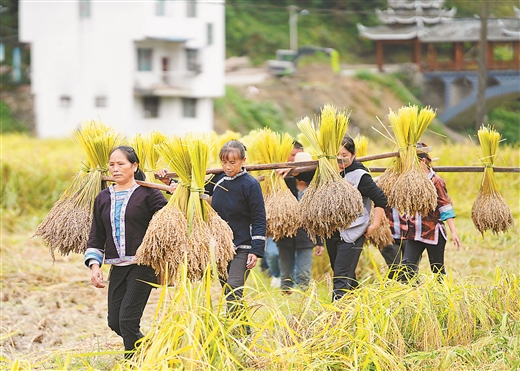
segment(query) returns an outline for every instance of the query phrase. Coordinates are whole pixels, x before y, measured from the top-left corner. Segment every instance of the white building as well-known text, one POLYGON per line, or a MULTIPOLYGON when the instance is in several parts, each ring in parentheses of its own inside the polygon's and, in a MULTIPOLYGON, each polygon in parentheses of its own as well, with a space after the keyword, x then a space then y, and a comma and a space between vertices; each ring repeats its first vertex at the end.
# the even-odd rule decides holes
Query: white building
POLYGON ((104 0, 49 1, 39 0, 20 0, 19 7, 20 40, 31 44, 31 71, 32 91, 34 95, 37 134, 41 137, 57 137, 69 135, 83 120, 98 119, 129 136, 150 131, 158 131, 167 135, 192 131, 208 131, 213 129, 213 99, 224 95, 225 23, 224 0, 150 0, 144 1, 104 0))

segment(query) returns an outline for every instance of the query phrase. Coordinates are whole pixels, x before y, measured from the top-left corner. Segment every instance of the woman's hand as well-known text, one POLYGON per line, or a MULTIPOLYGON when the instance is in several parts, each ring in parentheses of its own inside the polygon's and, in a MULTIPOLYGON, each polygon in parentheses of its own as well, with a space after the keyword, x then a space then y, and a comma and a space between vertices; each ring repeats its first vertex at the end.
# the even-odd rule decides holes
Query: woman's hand
POLYGON ((255 254, 248 254, 248 260, 247 258, 246 268, 250 269, 254 268, 257 262, 258 258, 255 254))
POLYGON ((166 168, 163 168, 163 169, 157 171, 155 174, 161 181, 167 185, 170 185, 170 178, 166 178, 165 175, 170 171, 166 168))
POLYGON ((103 284, 103 273, 99 265, 100 264, 93 264, 90 266, 91 270, 91 280, 93 285, 97 288, 103 288, 106 286, 104 285, 103 284))
POLYGON ((372 224, 370 224, 366 230, 364 234, 365 237, 367 237, 371 235, 377 228, 377 227, 372 224))
POLYGON ((457 248, 457 251, 461 250, 460 249, 461 244, 459 238, 457 234, 452 232, 452 238, 453 242, 457 248))
POLYGON ((292 168, 281 168, 274 171, 278 174, 277 175, 282 177, 283 178, 284 178, 291 172, 292 168))
POLYGON ((315 248, 315 255, 317 256, 321 256, 323 254, 324 250, 324 246, 318 245, 315 248))

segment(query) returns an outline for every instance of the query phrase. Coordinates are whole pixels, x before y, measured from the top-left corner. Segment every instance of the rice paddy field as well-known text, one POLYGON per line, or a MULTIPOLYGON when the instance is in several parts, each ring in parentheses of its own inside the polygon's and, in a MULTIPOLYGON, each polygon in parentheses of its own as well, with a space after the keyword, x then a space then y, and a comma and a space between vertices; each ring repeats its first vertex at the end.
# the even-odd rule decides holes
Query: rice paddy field
MULTIPOLYGON (((439 173, 446 182, 457 215, 455 222, 462 245, 459 252, 449 240, 446 251, 447 278, 441 284, 430 274, 426 254, 421 261, 419 285, 406 285, 385 279, 384 261, 376 247, 365 247, 359 266, 360 288, 338 302, 330 303, 331 275, 327 256, 314 257, 311 286, 308 291, 285 295, 270 286, 270 278, 256 266, 248 280, 245 298, 250 313, 247 319, 226 320, 219 285, 208 274, 200 283, 190 283, 186 278, 174 287, 159 287, 153 292, 141 323, 145 337, 142 345, 131 361, 124 361, 121 340, 106 324, 106 289, 95 289, 90 282, 90 272, 83 264, 82 255, 57 256, 54 263, 47 248, 39 238, 30 237, 81 166, 82 154, 71 140, 41 140, 19 135, 1 136, 1 299, 0 369, 9 370, 398 370, 520 370, 520 177, 518 173, 496 173, 497 187, 512 211, 514 228, 499 234, 477 232, 471 218, 471 210, 482 180, 482 173, 439 173), (239 330, 243 324, 251 325, 252 333, 247 337, 239 330)), ((469 141, 461 144, 435 144, 431 155, 436 159, 434 166, 470 166, 479 164, 478 147, 469 141)), ((520 150, 501 143, 495 166, 520 167, 520 150)), ((368 147, 368 154, 380 153, 390 149, 383 143, 368 147)), ((389 160, 372 161, 371 166, 388 166, 389 160)))

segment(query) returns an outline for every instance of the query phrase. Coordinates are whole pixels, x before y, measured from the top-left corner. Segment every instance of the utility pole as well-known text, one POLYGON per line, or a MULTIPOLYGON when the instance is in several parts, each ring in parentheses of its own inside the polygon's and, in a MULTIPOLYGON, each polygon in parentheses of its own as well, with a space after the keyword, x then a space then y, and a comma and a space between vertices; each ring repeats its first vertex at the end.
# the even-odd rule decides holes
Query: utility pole
POLYGON ((487 0, 481 0, 481 13, 480 17, 481 23, 479 47, 478 70, 478 80, 477 103, 476 112, 475 131, 477 131, 484 122, 484 118, 486 113, 485 90, 486 90, 487 70, 486 62, 487 50, 487 31, 488 9, 488 4, 487 0))
POLYGON ((296 5, 289 5, 288 8, 290 16, 289 16, 290 38, 290 48, 291 50, 296 52, 298 48, 297 20, 298 16, 297 12, 298 8, 296 5))

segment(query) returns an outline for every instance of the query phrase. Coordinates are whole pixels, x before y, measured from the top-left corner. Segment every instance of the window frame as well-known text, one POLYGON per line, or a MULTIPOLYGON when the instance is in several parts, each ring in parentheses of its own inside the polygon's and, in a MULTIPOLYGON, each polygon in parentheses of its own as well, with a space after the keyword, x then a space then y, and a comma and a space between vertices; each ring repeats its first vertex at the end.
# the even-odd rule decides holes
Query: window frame
POLYGON ((153 49, 151 48, 138 47, 137 50, 137 71, 142 72, 152 72, 153 70, 153 49), (149 55, 145 54, 149 53, 149 55))
POLYGON ((197 118, 197 110, 198 100, 195 98, 183 97, 182 100, 183 114, 183 118, 197 118))
POLYGON ((160 97, 156 96, 143 96, 142 98, 143 110, 143 117, 146 118, 158 118, 160 115, 160 105, 161 101, 160 97), (149 114, 146 113, 149 112, 149 114))

